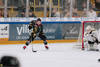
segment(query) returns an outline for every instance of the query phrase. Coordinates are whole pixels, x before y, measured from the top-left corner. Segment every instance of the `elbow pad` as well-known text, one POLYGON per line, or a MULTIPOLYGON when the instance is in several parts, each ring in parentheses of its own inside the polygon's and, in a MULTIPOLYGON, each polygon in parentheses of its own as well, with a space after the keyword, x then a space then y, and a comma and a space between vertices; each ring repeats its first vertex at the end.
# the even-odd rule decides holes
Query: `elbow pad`
POLYGON ((33 27, 31 26, 27 27, 29 28, 29 30, 33 27))

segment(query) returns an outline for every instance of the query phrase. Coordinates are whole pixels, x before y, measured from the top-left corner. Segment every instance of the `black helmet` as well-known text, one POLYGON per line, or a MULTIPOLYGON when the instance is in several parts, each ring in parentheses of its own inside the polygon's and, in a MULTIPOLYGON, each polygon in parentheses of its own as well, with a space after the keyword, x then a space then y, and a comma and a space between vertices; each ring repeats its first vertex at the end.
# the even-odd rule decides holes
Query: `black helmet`
POLYGON ((41 21, 40 17, 39 19, 38 17, 37 21, 41 21))
POLYGON ((0 64, 4 65, 2 66, 5 67, 20 67, 20 65, 18 59, 16 57, 8 56, 3 56, 0 61, 0 64))

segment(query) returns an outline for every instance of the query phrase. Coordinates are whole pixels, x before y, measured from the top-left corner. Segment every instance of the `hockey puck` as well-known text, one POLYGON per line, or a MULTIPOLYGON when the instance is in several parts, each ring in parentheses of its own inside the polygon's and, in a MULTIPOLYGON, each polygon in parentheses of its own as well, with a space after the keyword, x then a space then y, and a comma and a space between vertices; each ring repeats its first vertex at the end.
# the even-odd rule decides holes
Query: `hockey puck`
POLYGON ((100 59, 98 59, 98 62, 100 62, 100 59))
POLYGON ((32 50, 32 52, 38 52, 33 50, 32 50))

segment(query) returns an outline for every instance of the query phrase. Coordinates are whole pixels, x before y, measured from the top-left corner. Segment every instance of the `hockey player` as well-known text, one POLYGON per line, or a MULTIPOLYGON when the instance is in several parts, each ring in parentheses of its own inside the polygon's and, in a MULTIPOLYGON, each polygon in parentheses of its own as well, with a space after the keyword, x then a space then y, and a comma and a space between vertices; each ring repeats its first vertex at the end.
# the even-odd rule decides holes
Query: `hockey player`
POLYGON ((87 49, 91 51, 99 51, 99 48, 98 50, 97 46, 99 43, 97 33, 98 32, 94 29, 96 28, 94 28, 89 25, 89 26, 86 27, 86 31, 84 35, 84 41, 86 46, 87 44, 87 49))
POLYGON ((49 49, 47 44, 46 37, 43 32, 43 26, 41 22, 41 19, 39 17, 36 21, 34 20, 30 22, 29 26, 29 30, 33 29, 32 30, 32 32, 28 40, 25 45, 27 45, 23 47, 25 50, 26 46, 28 46, 37 36, 40 37, 44 42, 45 48, 48 49, 49 49))

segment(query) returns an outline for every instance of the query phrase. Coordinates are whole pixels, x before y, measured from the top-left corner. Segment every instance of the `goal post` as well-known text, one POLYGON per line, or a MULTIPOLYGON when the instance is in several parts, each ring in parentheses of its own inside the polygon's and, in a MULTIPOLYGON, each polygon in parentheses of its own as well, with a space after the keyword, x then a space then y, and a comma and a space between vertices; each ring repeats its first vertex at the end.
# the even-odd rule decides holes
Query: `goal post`
MULTIPOLYGON (((79 31, 83 33, 81 35, 82 39, 81 44, 82 47, 81 47, 83 51, 86 47, 84 43, 84 34, 86 30, 86 27, 89 25, 95 28, 96 32, 97 30, 98 39, 100 39, 99 34, 100 36, 99 31, 100 33, 100 21, 83 21, 82 24, 81 28, 83 28, 81 30, 83 31, 79 31)), ((80 36, 79 37, 80 39, 80 36)), ((78 40, 79 40, 79 39, 78 38, 78 40)))

